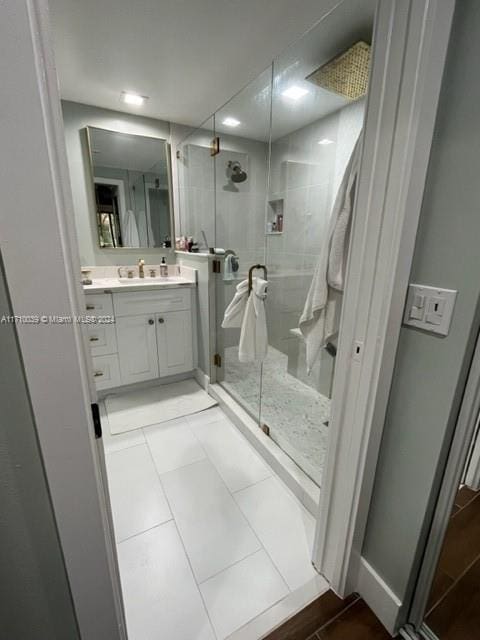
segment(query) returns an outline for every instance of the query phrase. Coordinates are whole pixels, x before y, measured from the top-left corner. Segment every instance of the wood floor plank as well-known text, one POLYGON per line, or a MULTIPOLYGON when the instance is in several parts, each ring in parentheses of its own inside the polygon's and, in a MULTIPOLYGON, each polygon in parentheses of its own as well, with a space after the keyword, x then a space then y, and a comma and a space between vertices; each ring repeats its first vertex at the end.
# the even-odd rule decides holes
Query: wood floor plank
POLYGON ((480 554, 480 496, 477 495, 474 499, 459 511, 451 518, 447 531, 439 562, 439 568, 445 573, 453 579, 457 579, 480 554))
POLYGON ((463 575, 427 617, 426 622, 441 640, 478 640, 480 633, 480 559, 463 575))
POLYGON ((430 592, 429 599, 427 605, 427 612, 431 610, 438 602, 453 584, 454 580, 443 571, 439 568, 438 568, 435 575, 430 592))
POLYGON ((321 640, 390 640, 391 636, 385 629, 363 600, 360 599, 351 606, 333 621, 325 627, 319 630, 317 634, 321 640))
POLYGON ((462 508, 468 504, 471 500, 477 496, 478 492, 473 491, 473 490, 466 486, 462 486, 458 492, 455 501, 455 505, 462 508))
POLYGON ((280 627, 267 636, 266 640, 309 640, 312 635, 315 640, 317 640, 314 632, 338 614, 356 599, 359 597, 355 594, 343 600, 336 595, 333 591, 329 590, 310 604, 280 627))

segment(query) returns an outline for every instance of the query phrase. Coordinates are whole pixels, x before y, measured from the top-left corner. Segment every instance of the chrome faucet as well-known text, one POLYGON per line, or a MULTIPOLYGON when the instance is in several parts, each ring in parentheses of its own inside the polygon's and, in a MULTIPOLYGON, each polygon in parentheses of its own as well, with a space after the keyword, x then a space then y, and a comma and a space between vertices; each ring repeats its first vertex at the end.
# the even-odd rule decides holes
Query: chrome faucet
POLYGON ((145 262, 143 259, 139 259, 138 262, 139 278, 144 278, 144 266, 145 262))

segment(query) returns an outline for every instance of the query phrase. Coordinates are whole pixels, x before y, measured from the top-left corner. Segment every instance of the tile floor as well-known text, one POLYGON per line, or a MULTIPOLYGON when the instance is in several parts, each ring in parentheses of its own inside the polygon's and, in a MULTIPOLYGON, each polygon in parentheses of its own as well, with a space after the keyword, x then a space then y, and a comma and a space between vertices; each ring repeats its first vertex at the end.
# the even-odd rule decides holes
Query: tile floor
MULTIPOLYGON (((270 436, 297 464, 302 470, 320 486, 324 467, 328 440, 328 428, 325 424, 330 418, 330 399, 310 387, 287 371, 288 359, 286 355, 269 345, 267 356, 263 363, 262 374, 261 414, 260 419, 270 427, 270 436)), ((238 347, 227 347, 225 351, 225 378, 222 384, 229 392, 253 417, 258 419, 260 403, 260 368, 238 362, 238 347)))
POLYGON ((129 636, 129 640, 222 640, 267 610, 272 611, 294 591, 316 578, 320 594, 327 586, 310 565, 310 552, 314 531, 314 519, 281 482, 219 408, 215 407, 194 415, 115 436, 109 434, 107 418, 103 409, 104 437, 107 469, 129 636))

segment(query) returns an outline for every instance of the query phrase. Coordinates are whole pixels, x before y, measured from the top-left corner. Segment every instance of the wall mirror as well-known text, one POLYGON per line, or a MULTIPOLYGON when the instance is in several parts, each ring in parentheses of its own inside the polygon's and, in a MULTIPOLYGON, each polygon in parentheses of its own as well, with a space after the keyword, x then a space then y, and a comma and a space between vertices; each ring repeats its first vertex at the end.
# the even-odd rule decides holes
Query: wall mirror
POLYGON ((171 247, 171 239, 173 235, 171 172, 169 146, 164 139, 124 133, 92 127, 86 128, 93 185, 95 217, 99 246, 105 248, 171 247))

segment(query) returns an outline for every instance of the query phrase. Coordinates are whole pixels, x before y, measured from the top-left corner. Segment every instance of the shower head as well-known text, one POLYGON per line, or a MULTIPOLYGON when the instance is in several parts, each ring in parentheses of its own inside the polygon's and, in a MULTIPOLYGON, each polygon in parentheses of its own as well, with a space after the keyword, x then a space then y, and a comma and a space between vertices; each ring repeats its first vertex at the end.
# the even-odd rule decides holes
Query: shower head
POLYGON ((232 182, 236 183, 240 183, 246 181, 247 177, 247 173, 242 169, 240 162, 236 161, 229 161, 227 166, 230 170, 230 178, 232 182))
POLYGON ((365 95, 368 89, 368 85, 371 51, 370 45, 361 40, 353 45, 346 51, 336 57, 317 69, 305 79, 326 90, 336 93, 350 100, 356 100, 365 95))

